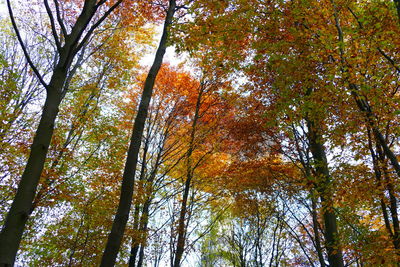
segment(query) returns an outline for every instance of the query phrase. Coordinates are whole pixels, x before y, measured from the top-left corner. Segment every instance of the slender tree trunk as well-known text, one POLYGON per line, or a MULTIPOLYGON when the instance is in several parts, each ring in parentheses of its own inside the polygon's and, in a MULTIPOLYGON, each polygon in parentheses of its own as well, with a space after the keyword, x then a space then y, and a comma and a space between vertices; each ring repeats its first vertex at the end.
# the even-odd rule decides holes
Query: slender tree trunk
POLYGON ((372 140, 371 131, 369 127, 367 128, 368 140, 368 145, 370 152, 372 160, 374 173, 375 173, 375 177, 377 184, 378 187, 380 191, 380 204, 384 221, 386 229, 390 237, 393 238, 393 234, 390 223, 387 210, 387 205, 386 207, 385 200, 384 189, 382 183, 382 176, 381 169, 379 165, 378 158, 373 147, 372 140))
POLYGON ((185 246, 186 233, 185 228, 186 228, 185 219, 187 211, 187 204, 190 187, 192 177, 191 173, 190 175, 188 175, 186 179, 182 201, 178 223, 178 238, 175 253, 175 255, 173 267, 179 267, 180 265, 185 246))
POLYGON ((391 215, 393 230, 392 234, 393 233, 392 237, 394 246, 397 251, 397 255, 398 253, 400 256, 400 228, 398 215, 397 208, 397 200, 395 194, 395 190, 389 174, 387 168, 385 157, 382 150, 380 146, 378 144, 377 148, 378 156, 383 174, 383 176, 385 179, 384 184, 386 185, 386 189, 389 196, 389 208, 391 215))
POLYGON ((142 234, 142 241, 139 252, 139 255, 137 267, 142 267, 144 259, 144 250, 146 246, 146 240, 143 239, 147 239, 148 224, 149 218, 149 211, 151 203, 151 199, 148 199, 145 203, 143 207, 142 217, 141 218, 140 225, 139 229, 142 234))
MULTIPOLYGON (((318 257, 319 262, 321 267, 325 267, 326 265, 323 253, 319 231, 318 215, 317 206, 317 202, 315 186, 314 184, 314 188, 311 189, 309 193, 311 200, 311 212, 312 220, 313 224, 312 224, 314 235, 313 240, 314 238, 314 244, 318 257)), ((292 127, 295 138, 296 143, 296 147, 299 157, 301 163, 304 169, 305 175, 306 180, 313 183, 311 171, 310 160, 308 156, 308 152, 302 151, 299 144, 298 136, 297 131, 294 126, 292 127), (304 157, 303 155, 304 152, 304 157)), ((312 93, 311 88, 307 92, 308 95, 312 93)), ((299 242, 300 246, 302 244, 299 242)), ((311 262, 309 258, 307 259, 311 262)))
POLYGON ((308 134, 310 145, 310 149, 315 162, 315 169, 318 176, 317 189, 320 195, 321 202, 323 209, 323 214, 325 229, 325 239, 328 256, 329 265, 333 267, 342 267, 344 266, 342 253, 339 240, 337 223, 336 220, 336 216, 333 209, 333 195, 331 191, 331 182, 329 170, 327 162, 326 154, 321 135, 319 130, 313 121, 307 118, 308 134))
POLYGON ((319 226, 317 215, 317 200, 313 193, 314 192, 311 192, 312 212, 312 216, 313 226, 315 245, 318 257, 319 262, 321 267, 325 267, 326 266, 322 248, 321 243, 319 232, 319 229, 318 224, 319 226))
MULTIPOLYGON (((139 247, 139 244, 135 233, 135 237, 132 238, 132 242, 131 247, 129 262, 129 267, 135 267, 136 259, 139 247)), ((140 207, 137 203, 137 205, 135 205, 134 218, 133 229, 134 231, 138 231, 139 221, 139 217, 140 207)))
MULTIPOLYGON (((61 94, 50 91, 47 95, 41 119, 31 146, 31 150, 28 161, 20 181, 17 192, 11 207, 8 213, 0 235, 0 266, 13 266, 25 226, 29 216, 36 191, 43 168, 47 153, 53 133, 55 121, 59 110, 59 105, 61 101, 61 94)), ((53 81, 53 86, 62 88, 63 79, 53 81)))
POLYGON ((395 196, 393 184, 390 181, 387 186, 389 195, 390 205, 390 209, 393 227, 393 242, 394 246, 397 251, 397 255, 398 253, 400 256, 400 230, 398 214, 397 209, 397 200, 395 196))
MULTIPOLYGON (((149 216, 150 208, 153 198, 153 192, 150 191, 149 195, 147 195, 147 198, 143 205, 141 215, 139 219, 139 211, 136 216, 136 208, 135 211, 135 224, 134 228, 141 234, 139 240, 133 239, 131 250, 131 254, 129 263, 129 267, 135 267, 136 256, 138 258, 138 262, 136 266, 141 267, 143 263, 144 257, 144 250, 146 246, 149 216)), ((156 174, 160 163, 161 155, 161 151, 160 154, 157 156, 156 165, 152 172, 150 177, 147 182, 147 186, 153 186, 154 180, 156 178, 156 174)))
POLYGON ((187 204, 194 170, 193 170, 191 162, 191 157, 194 150, 194 146, 196 130, 197 122, 199 118, 200 109, 202 96, 204 88, 203 85, 200 85, 199 92, 197 99, 195 111, 191 131, 191 133, 188 150, 186 156, 186 166, 187 164, 186 180, 184 186, 184 191, 183 193, 180 214, 178 221, 178 237, 176 246, 174 262, 172 267, 179 267, 181 262, 183 253, 185 248, 186 230, 186 225, 185 220, 187 212, 187 204))
MULTIPOLYGON (((342 67, 342 72, 345 76, 345 80, 348 84, 349 89, 359 109, 363 114, 365 116, 368 127, 368 131, 372 130, 377 144, 378 154, 384 155, 388 158, 398 177, 400 177, 400 165, 396 156, 390 148, 384 136, 380 131, 376 115, 373 111, 367 99, 360 94, 360 90, 357 84, 350 82, 348 71, 344 67, 346 64, 345 55, 343 47, 344 41, 344 37, 342 29, 340 25, 338 13, 334 0, 330 0, 334 8, 334 16, 336 27, 338 31, 339 45, 339 49, 342 67)), ((400 248, 400 229, 397 211, 397 201, 393 191, 393 187, 390 181, 388 181, 387 185, 390 201, 390 209, 392 217, 393 227, 393 242, 396 249, 400 248)), ((386 227, 390 233, 392 228, 388 227, 387 221, 386 206, 382 198, 381 201, 382 211, 384 212, 384 216, 386 227)), ((398 14, 400 23, 400 0, 394 0, 398 14)), ((377 174, 376 169, 375 172, 377 174)))
POLYGON ((166 50, 168 37, 168 28, 172 22, 176 7, 176 0, 170 0, 166 16, 162 35, 156 54, 153 64, 146 78, 138 111, 134 124, 123 176, 121 188, 121 194, 118 207, 102 258, 101 265, 99 266, 106 267, 114 266, 128 219, 132 201, 136 169, 143 131, 153 90, 156 77, 162 64, 163 58, 166 50))
MULTIPOLYGON (((140 237, 139 239, 137 238, 140 233, 139 225, 140 221, 140 203, 136 203, 134 213, 133 230, 137 232, 133 238, 132 239, 131 249, 129 261, 129 267, 135 267, 135 264, 138 251, 140 244, 140 237)), ((138 188, 139 186, 139 192, 142 192, 144 179, 145 179, 147 166, 147 156, 149 144, 149 138, 144 138, 146 139, 144 144, 142 160, 142 164, 140 174, 138 188)))
POLYGON ((400 242, 399 237, 400 231, 398 215, 397 210, 397 200, 394 194, 394 190, 393 185, 389 177, 386 167, 385 155, 384 155, 381 147, 378 140, 376 145, 377 149, 377 155, 374 150, 373 151, 371 132, 368 127, 368 143, 373 163, 373 167, 378 186, 381 191, 380 196, 380 202, 386 229, 389 235, 393 241, 393 245, 398 252, 400 248, 400 242), (393 228, 393 232, 389 218, 387 210, 387 206, 384 200, 385 198, 384 189, 382 183, 382 171, 385 178, 385 182, 387 191, 389 195, 390 206, 389 208, 391 213, 393 228))
MULTIPOLYGON (((7 216, 0 235, 0 267, 7 266, 13 266, 17 252, 25 226, 33 206, 33 202, 37 188, 44 166, 46 157, 54 130, 54 126, 59 109, 59 106, 66 92, 66 84, 68 81, 69 70, 76 55, 90 37, 93 31, 88 31, 81 42, 81 38, 96 12, 99 6, 96 0, 86 0, 81 12, 69 34, 65 34, 62 38, 57 34, 58 30, 52 25, 53 33, 58 51, 58 61, 54 69, 49 83, 47 85, 36 67, 31 60, 27 48, 23 42, 15 20, 9 0, 7 1, 11 22, 28 63, 41 83, 47 89, 47 94, 41 118, 32 143, 30 154, 19 184, 16 195, 7 216), (62 46, 61 39, 65 40, 62 46)), ((123 1, 119 0, 97 22, 92 28, 92 30, 99 26, 104 19, 123 1)), ((51 10, 46 8, 47 13, 51 16, 51 10)))
POLYGON ((378 144, 380 144, 384 154, 388 158, 398 177, 400 178, 400 165, 396 156, 390 148, 387 143, 385 138, 379 129, 376 121, 376 117, 372 110, 372 109, 367 100, 360 96, 358 92, 360 91, 356 84, 350 83, 349 86, 353 97, 360 111, 365 115, 366 119, 368 125, 372 131, 378 144))

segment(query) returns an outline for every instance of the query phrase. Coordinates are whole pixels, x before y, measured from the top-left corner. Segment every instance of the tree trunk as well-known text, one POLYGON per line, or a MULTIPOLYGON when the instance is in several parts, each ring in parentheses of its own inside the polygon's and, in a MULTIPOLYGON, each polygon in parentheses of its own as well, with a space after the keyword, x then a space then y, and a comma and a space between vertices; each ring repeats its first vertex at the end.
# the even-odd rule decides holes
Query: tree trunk
MULTIPOLYGON (((47 94, 41 118, 32 143, 29 157, 20 181, 17 192, 7 216, 0 235, 0 267, 7 266, 13 266, 25 226, 33 207, 33 202, 37 188, 44 166, 46 157, 54 130, 54 126, 61 101, 66 92, 66 82, 68 79, 69 70, 76 55, 92 34, 94 29, 99 26, 104 19, 121 3, 121 0, 117 1, 92 27, 92 31, 88 31, 81 42, 81 38, 100 5, 97 5, 97 0, 86 0, 81 12, 72 28, 70 33, 60 38, 57 33, 58 31, 51 25, 58 50, 58 62, 54 68, 49 84, 46 84, 36 67, 31 60, 27 48, 23 42, 14 17, 11 6, 10 1, 8 0, 7 3, 11 21, 17 37, 29 65, 41 83, 47 89, 47 94), (60 42, 61 38, 65 40, 62 46, 60 42)), ((51 10, 46 8, 47 13, 51 15, 51 10)))
MULTIPOLYGON (((136 237, 136 233, 135 236, 132 240, 130 255, 128 267, 135 267, 136 259, 139 247, 139 244, 136 237)), ((133 230, 136 231, 138 230, 139 220, 139 216, 140 208, 138 203, 137 205, 135 205, 134 217, 133 230)))
POLYGON ((385 180, 384 184, 386 185, 386 189, 389 196, 389 208, 391 215, 393 229, 392 236, 393 244, 399 255, 400 255, 400 228, 398 215, 397 208, 397 200, 395 194, 395 190, 392 181, 388 172, 385 158, 385 154, 383 153, 382 148, 381 148, 378 143, 377 148, 378 158, 380 162, 380 165, 382 170, 383 176, 385 180))
POLYGON ((321 267, 325 267, 326 266, 322 248, 321 243, 319 231, 319 225, 317 215, 317 200, 313 192, 311 192, 312 212, 312 216, 313 226, 315 245, 318 257, 319 262, 321 267))
POLYGON ((166 50, 168 37, 168 28, 172 21, 176 6, 175 0, 170 0, 166 16, 162 35, 156 54, 153 64, 149 72, 145 82, 139 107, 135 120, 126 162, 123 177, 121 188, 121 194, 118 207, 102 258, 101 265, 99 266, 105 267, 114 266, 128 219, 131 207, 134 187, 135 175, 139 151, 141 144, 141 140, 151 98, 156 77, 162 64, 163 58, 166 50))
POLYGON ((187 164, 186 180, 184 186, 184 191, 183 193, 180 214, 178 221, 178 237, 176 246, 174 262, 172 267, 179 267, 181 262, 183 253, 185 248, 186 230, 185 231, 186 226, 185 219, 187 211, 187 205, 191 183, 193 176, 194 171, 191 165, 191 157, 194 150, 194 145, 195 137, 197 122, 199 118, 200 108, 201 103, 202 95, 204 89, 203 85, 200 85, 199 92, 197 99, 196 105, 195 112, 192 125, 191 133, 188 150, 186 156, 186 166, 187 164))
POLYGON ((321 202, 323 209, 323 216, 325 228, 325 241, 328 254, 328 261, 330 266, 335 267, 342 267, 344 266, 342 253, 339 240, 336 218, 333 208, 333 196, 331 186, 331 181, 327 161, 325 149, 320 131, 312 120, 308 119, 307 118, 308 136, 310 144, 310 149, 314 159, 316 172, 318 176, 317 189, 320 195, 321 202))
POLYGON ((359 88, 356 84, 350 83, 349 88, 354 99, 360 111, 365 115, 367 123, 370 129, 372 129, 374 135, 377 142, 381 147, 386 157, 390 160, 391 164, 400 179, 400 165, 396 156, 389 147, 385 138, 379 129, 376 121, 376 117, 371 107, 366 99, 359 95, 359 88))
POLYGON ((179 219, 178 228, 178 238, 175 253, 175 255, 173 267, 179 267, 180 265, 185 246, 186 233, 185 228, 186 227, 185 220, 186 215, 187 211, 187 204, 190 187, 192 176, 193 175, 189 175, 186 179, 182 201, 179 219))
MULTIPOLYGON (((151 203, 151 198, 144 203, 143 210, 141 218, 139 230, 142 234, 143 236, 141 237, 146 237, 147 240, 148 223, 149 219, 149 211, 151 203)), ((144 250, 146 246, 146 241, 142 240, 143 241, 140 246, 138 262, 137 267, 142 267, 144 259, 144 250)))
POLYGON ((59 89, 63 87, 64 80, 61 78, 59 79, 53 79, 52 84, 48 85, 58 90, 51 90, 47 95, 43 110, 41 119, 32 144, 28 161, 20 181, 17 192, 7 216, 0 235, 0 266, 13 266, 25 226, 31 212, 32 205, 41 174, 43 170, 46 157, 54 129, 55 120, 59 110, 59 106, 62 96, 59 89))

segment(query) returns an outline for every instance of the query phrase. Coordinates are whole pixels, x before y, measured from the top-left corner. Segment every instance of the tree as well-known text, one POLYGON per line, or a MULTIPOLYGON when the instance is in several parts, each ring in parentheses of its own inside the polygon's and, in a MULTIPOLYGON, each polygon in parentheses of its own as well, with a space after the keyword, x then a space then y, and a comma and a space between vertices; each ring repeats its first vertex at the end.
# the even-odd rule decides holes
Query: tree
POLYGON ((103 255, 101 266, 113 266, 115 262, 121 243, 122 239, 129 216, 132 200, 136 169, 143 131, 146 119, 156 77, 160 69, 167 45, 170 25, 172 22, 174 14, 176 10, 176 1, 170 0, 165 16, 165 19, 163 31, 153 64, 149 72, 145 82, 141 99, 135 120, 130 144, 121 185, 121 194, 118 207, 110 234, 103 255))
POLYGON ((23 41, 14 16, 10 1, 7 2, 10 15, 13 26, 25 56, 30 66, 47 93, 40 122, 36 131, 31 147, 29 158, 19 184, 17 192, 7 216, 0 235, 0 265, 9 266, 13 264, 27 219, 29 218, 29 214, 43 168, 47 153, 53 133, 55 122, 61 101, 67 92, 69 80, 74 72, 71 68, 74 62, 75 57, 91 37, 93 33, 108 16, 115 9, 119 6, 122 1, 118 1, 112 4, 101 16, 98 12, 102 6, 103 7, 106 1, 99 2, 90 0, 85 1, 80 14, 76 19, 75 23, 69 30, 62 18, 57 0, 54 5, 55 11, 55 17, 47 1, 43 1, 51 23, 52 33, 57 50, 56 58, 58 59, 54 67, 52 75, 49 82, 46 82, 36 66, 31 60, 28 50, 23 41))

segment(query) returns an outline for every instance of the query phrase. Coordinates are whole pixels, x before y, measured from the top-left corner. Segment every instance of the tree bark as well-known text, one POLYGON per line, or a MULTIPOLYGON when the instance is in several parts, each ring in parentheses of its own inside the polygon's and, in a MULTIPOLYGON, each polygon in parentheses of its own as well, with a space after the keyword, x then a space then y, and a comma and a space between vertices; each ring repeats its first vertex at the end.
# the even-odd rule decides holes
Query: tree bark
POLYGON ((323 209, 323 216, 325 228, 325 241, 328 254, 328 261, 330 266, 335 267, 342 267, 344 266, 342 253, 339 240, 336 216, 333 209, 333 198, 330 175, 327 161, 325 149, 320 131, 312 120, 307 118, 308 136, 310 144, 310 149, 314 159, 316 172, 318 176, 317 189, 320 195, 321 202, 323 209))
POLYGON ((385 157, 385 155, 382 150, 378 143, 377 149, 378 157, 384 178, 385 178, 384 184, 386 185, 386 189, 389 196, 389 208, 391 215, 393 229, 392 236, 393 244, 399 255, 400 255, 400 228, 398 215, 397 208, 397 200, 395 194, 395 190, 389 174, 387 168, 385 157))
MULTIPOLYGON (((31 60, 27 48, 23 42, 12 11, 10 1, 7 2, 11 20, 14 29, 28 63, 39 80, 46 89, 47 94, 40 121, 34 137, 27 163, 18 186, 17 192, 7 216, 0 235, 0 267, 7 266, 13 266, 26 223, 33 207, 33 202, 42 171, 43 171, 46 157, 54 130, 55 121, 59 110, 59 106, 65 94, 67 89, 65 84, 68 78, 70 68, 74 58, 86 41, 79 42, 82 36, 100 5, 96 5, 97 0, 86 0, 81 13, 71 31, 68 35, 64 36, 65 42, 63 46, 59 43, 60 39, 54 31, 53 33, 58 49, 58 62, 54 68, 49 84, 45 83, 38 70, 31 60)), ((122 2, 118 1, 96 23, 91 29, 98 27, 105 18, 122 2)), ((92 32, 89 31, 84 37, 85 41, 90 37, 92 32)), ((48 14, 50 15, 51 10, 47 9, 48 14)))
POLYGON ((325 267, 326 266, 322 248, 321 243, 319 231, 319 225, 317 215, 317 200, 313 192, 311 192, 312 212, 313 229, 314 233, 315 246, 320 264, 321 267, 325 267))
POLYGON ((102 258, 100 266, 105 267, 114 266, 128 219, 131 207, 133 194, 136 169, 143 131, 148 112, 148 109, 152 94, 156 77, 161 67, 164 55, 166 50, 168 37, 168 28, 172 22, 176 7, 176 0, 170 0, 166 16, 162 35, 156 54, 153 64, 146 78, 138 111, 135 120, 129 148, 122 181, 121 190, 121 194, 118 207, 102 258))
POLYGON ((172 267, 179 267, 181 262, 183 253, 185 248, 186 230, 186 226, 185 219, 187 212, 187 206, 190 188, 194 170, 193 170, 191 162, 191 158, 194 150, 194 146, 196 130, 197 122, 199 118, 200 114, 200 110, 202 95, 204 89, 203 85, 200 85, 199 92, 197 99, 196 105, 195 112, 191 128, 191 133, 188 150, 186 156, 186 169, 187 167, 186 176, 186 180, 184 186, 184 191, 183 193, 180 214, 178 221, 178 237, 176 246, 174 262, 172 267))
MULTIPOLYGON (((0 235, 0 266, 13 266, 18 248, 21 241, 23 232, 31 210, 32 204, 43 168, 47 153, 53 133, 55 120, 59 110, 58 108, 61 100, 61 95, 56 93, 49 93, 46 98, 44 108, 42 112, 42 116, 33 141, 28 161, 18 186, 17 192, 7 216, 0 235)), ((59 80, 54 83, 60 82, 59 80)))

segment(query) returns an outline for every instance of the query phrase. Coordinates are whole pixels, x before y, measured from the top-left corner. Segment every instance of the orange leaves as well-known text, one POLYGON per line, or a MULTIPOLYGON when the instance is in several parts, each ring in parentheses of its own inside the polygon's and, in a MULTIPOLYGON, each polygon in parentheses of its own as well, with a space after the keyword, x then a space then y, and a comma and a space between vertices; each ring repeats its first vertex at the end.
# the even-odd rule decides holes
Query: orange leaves
POLYGON ((281 161, 283 160, 272 156, 259 159, 256 159, 243 162, 237 160, 232 162, 224 175, 229 186, 234 191, 239 192, 245 192, 248 190, 253 190, 259 192, 272 192, 280 182, 294 176, 295 172, 293 168, 288 164, 281 161))

